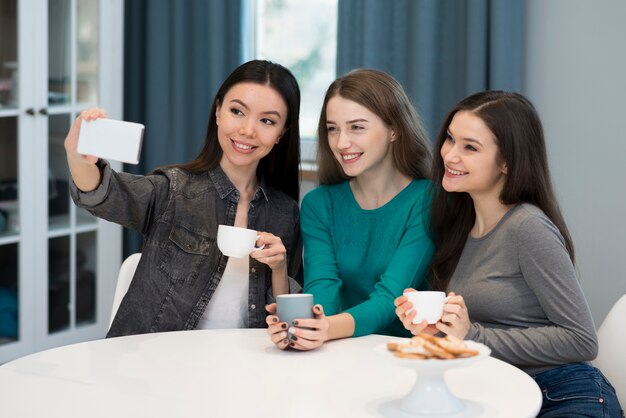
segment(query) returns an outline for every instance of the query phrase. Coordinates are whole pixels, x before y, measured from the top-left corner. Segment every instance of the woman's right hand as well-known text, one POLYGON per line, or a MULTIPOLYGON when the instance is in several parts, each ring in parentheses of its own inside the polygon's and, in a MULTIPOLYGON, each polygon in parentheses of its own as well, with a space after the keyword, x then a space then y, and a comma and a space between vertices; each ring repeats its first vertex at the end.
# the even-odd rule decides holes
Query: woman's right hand
MULTIPOLYGON (((412 321, 417 312, 413 309, 413 305, 404 294, 393 301, 396 308, 395 312, 405 328, 410 331, 413 335, 417 335, 423 332, 435 335, 439 331, 434 325, 429 325, 426 319, 419 323, 413 325, 412 321)), ((417 290, 410 288, 404 290, 404 293, 417 290)))
POLYGON ((81 124, 83 120, 88 121, 106 117, 106 113, 103 109, 97 108, 91 108, 80 113, 72 125, 65 139, 64 143, 69 169, 73 180, 75 184, 81 191, 86 192, 96 189, 99 185, 101 180, 99 170, 95 165, 98 160, 96 156, 78 154, 77 149, 81 124))
POLYGON ((105 109, 95 108, 91 108, 81 112, 74 121, 64 141, 64 146, 69 159, 70 157, 75 158, 84 159, 92 164, 96 163, 98 158, 94 156, 78 154, 77 149, 81 124, 83 120, 89 121, 107 117, 105 109))
POLYGON ((287 332, 288 324, 284 322, 280 322, 280 320, 276 314, 276 303, 273 303, 266 306, 267 312, 271 314, 266 317, 266 322, 268 326, 267 332, 270 337, 272 341, 278 348, 282 350, 286 349, 289 345, 289 341, 287 332))

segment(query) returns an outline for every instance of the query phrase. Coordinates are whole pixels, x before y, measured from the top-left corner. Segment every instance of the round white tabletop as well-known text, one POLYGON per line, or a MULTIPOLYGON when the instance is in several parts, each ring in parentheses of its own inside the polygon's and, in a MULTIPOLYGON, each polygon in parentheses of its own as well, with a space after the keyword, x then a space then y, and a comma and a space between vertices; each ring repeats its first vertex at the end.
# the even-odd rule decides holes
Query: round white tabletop
MULTIPOLYGON (((312 352, 281 351, 273 346, 263 329, 203 330, 140 335, 100 340, 66 346, 33 354, 0 366, 0 409, 3 417, 19 418, 60 417, 179 417, 192 416, 215 417, 317 417, 378 417, 401 418, 411 416, 400 412, 393 407, 416 383, 416 371, 396 365, 376 352, 376 347, 388 341, 391 337, 377 335, 333 341, 312 352)), ((452 393, 466 404, 465 410, 453 417, 535 417, 541 405, 541 394, 533 379, 519 369, 488 356, 469 365, 446 372, 445 380, 452 393)))

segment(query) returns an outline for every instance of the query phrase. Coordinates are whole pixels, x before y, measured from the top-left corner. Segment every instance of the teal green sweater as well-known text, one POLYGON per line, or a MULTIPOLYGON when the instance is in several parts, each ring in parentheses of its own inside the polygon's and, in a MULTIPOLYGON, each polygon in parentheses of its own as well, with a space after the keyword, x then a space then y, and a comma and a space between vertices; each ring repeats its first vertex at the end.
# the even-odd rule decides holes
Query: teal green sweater
POLYGON ((304 197, 301 209, 301 226, 304 244, 304 292, 314 294, 315 302, 323 305, 326 316, 346 312, 354 317, 355 325, 354 337, 374 333, 403 336, 408 334, 396 316, 393 301, 407 287, 422 288, 426 285, 426 278, 434 250, 434 246, 427 233, 430 202, 428 196, 429 180, 414 180, 385 205, 373 210, 364 210, 357 203, 347 181, 333 185, 324 185, 313 190, 304 197))

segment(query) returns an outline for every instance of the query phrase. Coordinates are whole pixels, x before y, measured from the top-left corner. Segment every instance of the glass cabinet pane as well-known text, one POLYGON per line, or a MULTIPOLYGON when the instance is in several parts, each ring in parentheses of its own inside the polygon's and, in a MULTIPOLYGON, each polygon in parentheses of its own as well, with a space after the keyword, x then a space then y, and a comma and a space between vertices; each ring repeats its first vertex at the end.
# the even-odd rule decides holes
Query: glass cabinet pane
POLYGON ((103 337, 108 320, 98 310, 114 292, 110 286, 100 286, 96 280, 116 275, 119 265, 119 254, 107 254, 107 263, 101 263, 102 244, 113 247, 118 244, 120 227, 100 220, 72 203, 69 192, 71 178, 67 165, 64 140, 77 114, 88 107, 102 105, 113 115, 119 115, 122 108, 121 86, 123 57, 123 1, 83 0, 0 0, 0 364, 39 350, 83 340, 103 337), (104 38, 100 34, 105 27, 113 36, 104 38), (113 83, 108 81, 104 93, 101 85, 110 78, 113 83))
POLYGON ((12 108, 16 108, 18 103, 17 98, 18 69, 17 58, 17 0, 2 0, 0 3, 0 109, 12 108))
POLYGON ((98 103, 99 67, 99 0, 80 0, 77 4, 77 101, 80 103, 98 103))
POLYGON ((97 265, 96 254, 96 232, 90 232, 77 235, 76 240, 76 322, 78 326, 85 324, 94 323, 96 319, 96 269, 97 265))
POLYGON ((17 117, 0 117, 0 238, 18 234, 20 229, 19 220, 18 191, 18 166, 17 117))
POLYGON ((70 223, 69 171, 67 164, 66 155, 64 147, 64 139, 70 127, 71 119, 70 114, 61 114, 59 115, 50 115, 48 119, 49 141, 48 184, 48 202, 49 224, 50 230, 60 228, 69 227, 70 223))
POLYGON ((65 329, 70 326, 70 320, 71 286, 70 281, 71 277, 70 264, 70 237, 64 235, 63 237, 53 238, 49 240, 48 253, 49 257, 48 280, 48 330, 51 333, 65 329))
POLYGON ((0 245, 0 345, 12 342, 18 339, 19 320, 18 309, 18 295, 19 289, 18 282, 18 244, 8 244, 6 245, 0 245))
POLYGON ((48 16, 48 103, 51 105, 69 104, 71 100, 71 0, 49 0, 48 16))
POLYGON ((90 214, 87 210, 80 208, 76 207, 76 222, 77 226, 96 225, 97 221, 97 218, 90 214))

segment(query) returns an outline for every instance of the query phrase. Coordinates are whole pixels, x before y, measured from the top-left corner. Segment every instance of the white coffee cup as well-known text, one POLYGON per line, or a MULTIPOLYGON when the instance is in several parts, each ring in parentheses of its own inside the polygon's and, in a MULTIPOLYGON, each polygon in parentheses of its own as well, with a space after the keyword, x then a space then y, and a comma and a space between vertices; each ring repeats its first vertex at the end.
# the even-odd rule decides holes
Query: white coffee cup
POLYGON ((413 305, 413 307, 410 311, 415 310, 416 314, 412 321, 413 324, 417 324, 422 322, 425 318, 430 325, 437 323, 443 314, 443 309, 446 299, 445 291, 411 291, 403 293, 413 305))
POLYGON ((253 251, 263 249, 264 245, 260 247, 256 247, 256 242, 259 236, 258 237, 257 231, 245 228, 225 225, 218 225, 217 241, 217 245, 224 255, 232 257, 242 258, 247 256, 253 251))

